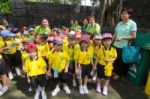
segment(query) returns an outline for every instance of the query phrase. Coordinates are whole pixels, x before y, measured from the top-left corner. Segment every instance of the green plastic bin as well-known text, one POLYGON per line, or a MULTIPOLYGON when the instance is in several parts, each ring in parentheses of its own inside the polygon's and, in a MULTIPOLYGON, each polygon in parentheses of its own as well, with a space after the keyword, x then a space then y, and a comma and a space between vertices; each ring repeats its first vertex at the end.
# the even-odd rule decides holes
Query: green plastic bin
POLYGON ((140 47, 141 51, 141 58, 139 62, 130 66, 127 76, 128 80, 132 82, 133 84, 137 86, 141 85, 145 85, 146 84, 147 76, 148 78, 148 73, 150 66, 150 50, 147 49, 150 49, 150 30, 148 29, 139 28, 137 33, 135 42, 136 46, 140 47))

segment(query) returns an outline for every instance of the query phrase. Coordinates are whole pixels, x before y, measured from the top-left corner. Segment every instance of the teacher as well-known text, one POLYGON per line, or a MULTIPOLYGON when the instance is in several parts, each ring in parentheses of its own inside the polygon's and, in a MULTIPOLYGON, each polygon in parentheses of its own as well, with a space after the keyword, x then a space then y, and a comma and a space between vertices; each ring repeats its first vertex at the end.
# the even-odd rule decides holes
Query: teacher
POLYGON ((118 78, 123 76, 126 75, 127 72, 129 68, 129 65, 124 63, 123 64, 122 55, 122 48, 128 46, 129 39, 130 40, 134 40, 136 37, 137 26, 135 22, 131 19, 130 18, 132 11, 132 9, 128 9, 124 8, 121 12, 121 19, 122 21, 118 23, 115 29, 115 33, 113 37, 115 41, 113 45, 114 45, 114 46, 117 50, 118 56, 115 62, 114 66, 114 70, 115 76, 114 74, 114 79, 118 79, 118 78))

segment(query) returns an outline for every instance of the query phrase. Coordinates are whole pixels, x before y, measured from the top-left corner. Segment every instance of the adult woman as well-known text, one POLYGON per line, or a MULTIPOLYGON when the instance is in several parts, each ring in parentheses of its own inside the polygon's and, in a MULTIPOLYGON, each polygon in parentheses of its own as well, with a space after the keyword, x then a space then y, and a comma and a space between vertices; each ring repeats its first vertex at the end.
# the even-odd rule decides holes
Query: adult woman
POLYGON ((36 27, 35 28, 34 30, 36 34, 47 34, 48 35, 51 31, 51 29, 50 29, 48 20, 45 18, 42 20, 42 24, 36 27))
POLYGON ((137 26, 135 22, 131 19, 130 18, 130 14, 131 16, 132 9, 126 9, 126 8, 122 10, 121 13, 121 17, 122 21, 118 23, 115 29, 115 33, 114 36, 115 40, 114 45, 116 47, 118 55, 118 57, 115 63, 115 67, 114 71, 116 75, 115 74, 114 79, 118 79, 120 75, 121 76, 122 76, 126 74, 128 70, 129 67, 128 64, 123 63, 122 58, 122 48, 126 46, 128 46, 128 42, 131 40, 134 40, 136 37, 137 26))

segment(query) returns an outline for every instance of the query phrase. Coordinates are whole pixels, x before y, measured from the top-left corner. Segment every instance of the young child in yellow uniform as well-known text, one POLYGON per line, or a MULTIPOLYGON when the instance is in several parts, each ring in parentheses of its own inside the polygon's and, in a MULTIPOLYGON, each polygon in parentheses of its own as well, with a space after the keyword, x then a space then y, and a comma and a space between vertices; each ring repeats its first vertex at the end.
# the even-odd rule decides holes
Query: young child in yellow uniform
POLYGON ((27 75, 28 83, 30 83, 32 87, 33 90, 34 88, 36 92, 34 98, 35 99, 39 99, 40 94, 41 92, 42 99, 47 99, 47 97, 45 91, 45 86, 47 81, 46 76, 47 69, 46 71, 47 65, 43 58, 38 56, 37 47, 35 44, 31 43, 29 43, 26 48, 26 50, 29 54, 30 59, 26 60, 25 63, 23 70, 25 71, 27 75))
POLYGON ((61 39, 57 39, 56 42, 55 48, 53 52, 52 52, 50 57, 49 60, 49 66, 50 64, 48 74, 53 77, 54 82, 56 85, 55 89, 52 92, 52 96, 56 96, 58 93, 59 91, 60 93, 60 84, 63 84, 64 86, 63 88, 66 93, 66 94, 70 94, 71 92, 68 86, 67 87, 68 75, 68 71, 69 59, 69 55, 64 51, 63 50, 63 41, 61 39))
POLYGON ((2 57, 3 49, 4 51, 3 44, 4 46, 3 41, 0 41, 0 76, 2 84, 0 82, 0 96, 1 96, 8 91, 8 82, 7 73, 7 69, 4 61, 2 57))
POLYGON ((112 37, 111 33, 104 33, 102 36, 102 42, 104 47, 100 47, 102 48, 98 51, 97 56, 98 56, 95 63, 95 64, 94 68, 95 66, 95 70, 97 66, 97 85, 96 90, 97 92, 101 92, 101 88, 103 87, 103 89, 102 94, 106 96, 108 93, 108 87, 110 79, 112 75, 113 65, 113 63, 117 57, 117 54, 116 49, 111 46, 112 41, 112 37), (104 77, 104 86, 101 86, 101 79, 103 79, 104 77))
POLYGON ((72 75, 72 79, 73 77, 72 82, 72 83, 74 87, 77 85, 76 81, 75 68, 75 63, 74 59, 75 51, 78 51, 79 49, 79 45, 77 44, 75 44, 75 34, 69 34, 68 39, 68 45, 64 46, 63 50, 67 52, 69 56, 70 60, 69 58, 69 71, 72 75))
POLYGON ((19 63, 21 62, 18 62, 17 49, 18 43, 12 38, 16 35, 14 34, 13 34, 8 30, 3 30, 1 33, 1 35, 4 39, 3 38, 4 44, 3 48, 4 46, 5 48, 3 56, 4 61, 5 61, 8 72, 9 72, 8 75, 10 79, 13 79, 12 69, 15 69, 17 73, 17 68, 19 68, 23 65, 19 63))
POLYGON ((76 51, 75 54, 74 58, 75 60, 75 66, 76 70, 77 78, 79 81, 79 90, 80 94, 88 94, 87 82, 89 74, 90 74, 91 64, 93 67, 93 47, 91 47, 89 46, 90 40, 89 36, 87 35, 82 35, 79 42, 80 48, 80 50, 76 51))
POLYGON ((49 44, 48 44, 47 40, 47 36, 44 34, 38 34, 36 37, 36 42, 39 55, 41 55, 45 60, 47 62, 46 56, 47 54, 50 50, 49 44))

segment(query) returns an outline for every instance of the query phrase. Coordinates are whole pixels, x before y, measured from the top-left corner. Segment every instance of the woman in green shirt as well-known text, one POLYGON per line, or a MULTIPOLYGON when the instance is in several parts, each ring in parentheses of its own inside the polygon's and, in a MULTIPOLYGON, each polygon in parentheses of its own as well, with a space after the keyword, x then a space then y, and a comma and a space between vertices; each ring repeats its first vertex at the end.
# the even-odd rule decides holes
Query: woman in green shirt
POLYGON ((50 34, 51 30, 49 26, 49 23, 47 19, 45 17, 42 21, 42 24, 36 27, 35 26, 34 32, 37 34, 46 34, 46 35, 50 34))
POLYGON ((122 58, 122 48, 126 46, 128 46, 129 39, 130 40, 132 40, 136 38, 137 25, 136 24, 133 20, 130 19, 130 15, 132 11, 131 9, 123 9, 121 12, 121 17, 122 21, 118 23, 115 29, 115 32, 114 37, 115 41, 113 45, 115 46, 113 47, 116 47, 118 55, 117 59, 116 59, 114 71, 116 75, 115 74, 114 79, 118 79, 120 77, 124 75, 126 75, 127 72, 129 68, 128 64, 123 63, 122 58))

